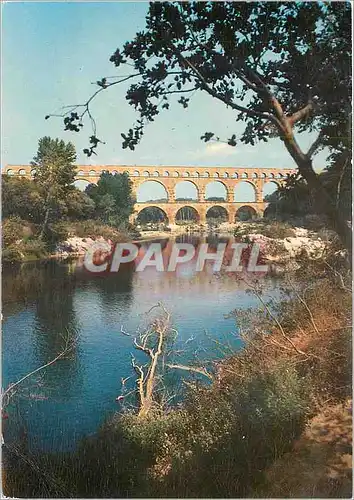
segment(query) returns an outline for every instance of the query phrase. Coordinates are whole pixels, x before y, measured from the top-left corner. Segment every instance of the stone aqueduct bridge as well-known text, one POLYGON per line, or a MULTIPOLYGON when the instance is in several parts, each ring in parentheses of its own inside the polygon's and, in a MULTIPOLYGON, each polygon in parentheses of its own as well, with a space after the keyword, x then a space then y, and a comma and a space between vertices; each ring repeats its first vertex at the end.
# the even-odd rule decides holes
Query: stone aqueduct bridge
MULTIPOLYGON (((213 207, 218 206, 225 208, 229 222, 233 223, 237 212, 240 208, 246 207, 251 209, 253 213, 262 216, 267 206, 263 199, 263 188, 266 183, 273 182, 280 185, 289 174, 293 173, 294 169, 271 169, 232 167, 156 166, 100 165, 102 166, 78 165, 76 180, 82 180, 92 183, 97 183, 100 175, 104 170, 113 173, 127 172, 133 184, 133 190, 136 194, 140 185, 148 180, 157 182, 163 185, 168 195, 168 202, 136 202, 135 211, 132 217, 133 221, 143 209, 149 207, 157 207, 164 211, 170 223, 174 223, 179 209, 186 206, 195 208, 200 223, 205 223, 208 210, 213 207), (187 180, 195 185, 197 192, 197 200, 190 200, 186 201, 176 200, 175 193, 176 184, 187 180), (227 192, 225 201, 208 201, 205 197, 206 186, 210 183, 215 181, 223 184, 227 192), (253 186, 256 199, 252 202, 238 202, 234 194, 235 187, 242 182, 247 182, 253 186)), ((20 176, 30 178, 35 174, 30 165, 8 165, 5 171, 8 175, 20 176)))

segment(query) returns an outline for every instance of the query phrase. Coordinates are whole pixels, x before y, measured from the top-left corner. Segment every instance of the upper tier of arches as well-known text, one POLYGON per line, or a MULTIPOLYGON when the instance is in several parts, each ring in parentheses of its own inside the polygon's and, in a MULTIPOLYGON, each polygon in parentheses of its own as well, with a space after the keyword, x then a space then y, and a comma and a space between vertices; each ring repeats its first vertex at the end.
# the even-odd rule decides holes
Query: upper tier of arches
MULTIPOLYGON (((140 177, 167 178, 190 178, 235 179, 248 179, 252 180, 261 179, 282 179, 286 178, 287 174, 294 171, 291 169, 261 169, 226 167, 162 167, 152 166, 136 167, 102 166, 96 167, 77 165, 77 179, 85 177, 99 177, 103 171, 108 171, 113 174, 126 172, 132 178, 140 177)), ((11 175, 26 176, 33 177, 35 173, 35 169, 30 165, 22 165, 20 166, 10 165, 2 172, 11 175)))

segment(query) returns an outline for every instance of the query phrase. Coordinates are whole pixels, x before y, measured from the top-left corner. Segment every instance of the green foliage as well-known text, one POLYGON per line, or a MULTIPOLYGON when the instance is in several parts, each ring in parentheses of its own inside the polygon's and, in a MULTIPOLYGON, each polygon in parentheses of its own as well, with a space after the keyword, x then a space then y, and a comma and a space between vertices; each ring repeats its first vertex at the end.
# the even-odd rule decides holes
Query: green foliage
POLYGON ((25 229, 28 224, 18 216, 12 216, 3 220, 2 229, 2 240, 3 246, 7 246, 14 243, 19 240, 23 238, 25 229))
POLYGON ((38 228, 37 226, 19 218, 18 216, 12 216, 3 220, 2 235, 2 242, 3 246, 2 251, 2 258, 4 262, 18 262, 26 260, 32 260, 47 256, 47 249, 46 244, 38 239, 38 228))
POLYGON ((44 237, 46 243, 49 249, 54 249, 57 243, 64 240, 68 237, 68 233, 67 222, 61 222, 51 223, 47 225, 45 230, 44 237))
POLYGON ((11 244, 2 250, 2 258, 3 262, 11 262, 9 263, 18 262, 28 261, 35 260, 45 258, 48 256, 48 250, 46 245, 43 241, 36 239, 31 239, 27 240, 23 240, 16 244, 11 244))
MULTIPOLYGON (((305 216, 309 214, 318 214, 317 207, 313 193, 304 179, 297 174, 292 174, 286 179, 284 185, 280 187, 271 195, 265 199, 271 204, 267 207, 266 216, 276 216, 284 218, 298 216, 305 216)), ((351 166, 350 151, 346 149, 340 152, 333 153, 331 157, 331 162, 319 176, 322 184, 328 193, 334 208, 338 209, 340 216, 348 221, 351 217, 352 197, 351 184, 352 170, 351 166)))
POLYGON ((127 232, 132 229, 128 226, 127 227, 121 226, 117 229, 108 225, 106 225, 101 222, 97 220, 91 219, 93 220, 88 220, 76 221, 70 222, 67 226, 67 230, 70 235, 76 236, 84 238, 89 237, 94 239, 98 237, 102 237, 107 240, 109 239, 115 242, 126 241, 130 238, 127 232))
POLYGON ((95 210, 98 218, 105 223, 116 226, 128 221, 129 217, 133 212, 135 200, 132 194, 132 185, 131 181, 126 173, 120 174, 115 174, 105 171, 101 175, 97 185, 91 184, 86 188, 86 194, 95 202, 95 210))
MULTIPOLYGON (((350 5, 346 3, 289 3, 285 5, 269 2, 194 2, 161 2, 151 4, 146 19, 146 28, 136 34, 135 38, 116 50, 110 59, 116 68, 134 67, 130 75, 109 82, 107 78, 97 79, 98 93, 118 83, 134 79, 126 93, 126 100, 139 112, 139 118, 133 127, 121 134, 124 148, 134 149, 142 138, 146 124, 153 121, 158 114, 178 104, 187 109, 195 91, 202 91, 219 100, 238 113, 237 120, 245 122, 244 132, 238 139, 234 133, 226 142, 234 147, 238 141, 254 144, 256 140, 266 140, 274 135, 279 116, 271 100, 265 99, 267 92, 273 94, 283 107, 284 114, 290 116, 308 105, 308 109, 295 123, 300 130, 321 130, 321 147, 325 144, 337 149, 350 138, 351 38, 350 5), (190 92, 191 98, 184 97, 190 92)), ((83 105, 80 113, 75 109, 64 114, 64 127, 78 132, 82 129, 84 116, 89 114, 88 105, 83 105)), ((95 135, 90 137, 90 146, 85 152, 91 156, 99 141, 95 135)), ((220 139, 212 132, 207 132, 200 138, 205 141, 220 139)))
POLYGON ((20 252, 24 254, 24 260, 35 260, 47 257, 48 255, 48 251, 46 243, 40 240, 36 239, 30 239, 23 242, 19 247, 20 252))
POLYGON ((132 414, 118 415, 111 421, 106 423, 96 435, 83 440, 76 452, 54 456, 43 455, 30 457, 37 467, 32 469, 25 463, 21 464, 22 471, 12 492, 18 495, 20 487, 26 493, 45 487, 49 489, 51 497, 63 496, 116 498, 161 497, 195 498, 216 497, 243 497, 260 482, 265 468, 290 448, 293 441, 300 433, 307 411, 307 382, 298 376, 295 370, 281 366, 269 374, 261 373, 251 380, 246 380, 240 384, 235 380, 235 384, 227 391, 216 389, 199 389, 190 393, 183 408, 174 410, 166 414, 156 413, 143 419, 132 414), (46 480, 43 486, 41 477, 37 476, 36 470, 40 470, 46 480), (21 481, 25 475, 27 482, 21 481))
POLYGON ((31 164, 35 170, 35 180, 38 185, 42 187, 49 196, 54 198, 65 197, 73 187, 76 173, 74 163, 76 159, 76 154, 74 146, 70 142, 66 144, 63 140, 55 139, 46 136, 39 140, 37 153, 31 164))
POLYGON ((66 201, 66 215, 69 220, 80 220, 89 219, 93 217, 95 212, 95 204, 93 200, 85 193, 77 189, 74 189, 68 193, 66 201))
POLYGON ((8 247, 3 249, 2 252, 2 260, 5 264, 7 262, 10 263, 20 262, 23 260, 23 256, 17 247, 13 245, 11 245, 8 247))
MULTIPOLYGON (((44 218, 45 198, 45 192, 37 182, 25 178, 21 179, 7 176, 3 176, 2 197, 2 209, 4 218, 13 217, 18 217, 25 221, 41 224, 44 218)), ((52 219, 57 220, 62 219, 77 220, 91 218, 95 210, 95 205, 92 199, 84 193, 73 187, 68 193, 65 199, 58 199, 52 209, 52 219)))
POLYGON ((76 172, 74 163, 76 159, 75 147, 70 143, 66 143, 62 140, 44 137, 39 140, 37 153, 31 164, 35 170, 34 180, 42 192, 44 197, 44 216, 42 224, 41 238, 47 231, 48 224, 59 219, 63 210, 69 194, 74 188, 74 183, 76 172))
POLYGON ((2 215, 4 219, 11 216, 17 216, 23 219, 36 223, 40 223, 43 219, 44 203, 44 192, 40 189, 39 185, 28 179, 24 178, 17 178, 5 175, 2 175, 2 215))

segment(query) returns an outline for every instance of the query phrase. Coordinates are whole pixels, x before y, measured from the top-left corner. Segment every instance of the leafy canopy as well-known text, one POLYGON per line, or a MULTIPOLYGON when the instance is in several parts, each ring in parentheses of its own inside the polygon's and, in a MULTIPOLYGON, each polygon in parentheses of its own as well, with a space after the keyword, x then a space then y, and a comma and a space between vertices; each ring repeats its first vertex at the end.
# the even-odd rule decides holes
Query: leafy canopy
MULTIPOLYGON (((349 2, 318 3, 314 2, 279 3, 274 2, 155 2, 150 4, 144 30, 136 34, 135 38, 116 50, 110 60, 125 76, 113 78, 104 77, 97 81, 98 90, 86 103, 73 107, 63 115, 65 129, 79 131, 83 125, 83 120, 87 115, 93 122, 94 134, 90 139, 90 146, 85 152, 90 156, 101 141, 96 137, 96 127, 90 111, 91 101, 102 91, 129 80, 133 82, 127 90, 126 99, 139 113, 139 118, 128 132, 122 134, 124 148, 134 149, 143 136, 145 124, 153 121, 158 114, 177 103, 187 108, 196 91, 205 92, 236 111, 236 121, 245 121, 245 128, 240 138, 233 134, 227 141, 232 147, 239 141, 254 144, 256 140, 266 140, 275 133, 283 138, 291 135, 294 125, 300 130, 316 130, 322 134, 314 149, 324 145, 337 147, 347 140, 351 106, 350 102, 351 22, 349 2), (126 67, 134 69, 126 76, 126 67)), ((207 132, 201 138, 206 141, 215 138, 214 132, 207 132)))
POLYGON ((103 222, 117 225, 128 221, 129 217, 133 212, 135 201, 132 192, 132 183, 127 173, 115 174, 106 171, 101 174, 97 184, 90 184, 86 189, 86 193, 95 203, 96 214, 103 222))
POLYGON ((74 164, 76 160, 75 146, 71 143, 66 143, 62 140, 54 139, 47 136, 39 139, 38 150, 36 155, 31 163, 35 170, 34 181, 47 192, 50 198, 57 198, 65 196, 74 188, 73 184, 75 179, 76 172, 76 168, 74 164))

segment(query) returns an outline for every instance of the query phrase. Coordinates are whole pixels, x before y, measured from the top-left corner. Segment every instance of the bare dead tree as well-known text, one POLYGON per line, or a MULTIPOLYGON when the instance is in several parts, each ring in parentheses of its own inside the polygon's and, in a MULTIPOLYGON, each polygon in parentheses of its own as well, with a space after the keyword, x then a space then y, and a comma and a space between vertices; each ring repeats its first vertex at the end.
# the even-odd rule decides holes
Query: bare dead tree
MULTIPOLYGON (((169 403, 176 394, 169 394, 163 383, 163 376, 165 368, 179 370, 200 375, 212 380, 214 376, 203 366, 190 366, 180 363, 175 363, 166 362, 166 359, 172 354, 181 354, 181 350, 172 349, 171 344, 177 335, 177 331, 171 326, 171 315, 161 303, 159 303, 150 309, 147 313, 148 316, 153 310, 160 309, 161 313, 159 316, 152 320, 151 324, 140 333, 134 337, 128 333, 121 327, 121 331, 124 335, 133 337, 133 345, 136 350, 144 353, 148 359, 145 364, 139 363, 133 353, 131 355, 131 364, 136 376, 135 389, 126 392, 127 387, 126 383, 131 377, 122 378, 122 386, 121 395, 116 398, 117 401, 123 401, 134 392, 137 396, 138 400, 138 407, 137 414, 139 418, 144 418, 154 409, 160 408, 169 403), (164 403, 160 403, 163 399, 164 403)), ((186 341, 186 345, 192 339, 191 338, 186 341)))

